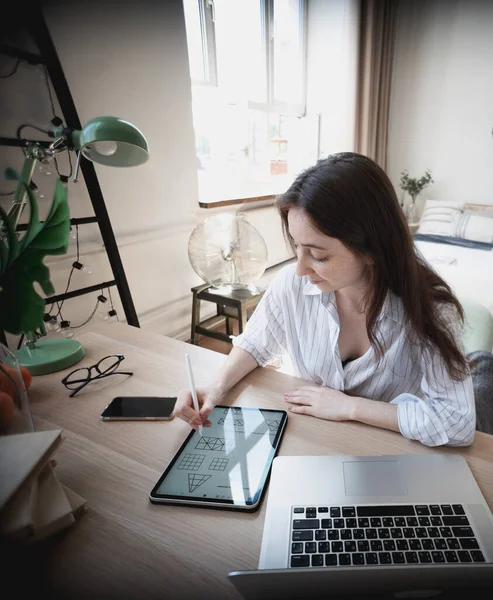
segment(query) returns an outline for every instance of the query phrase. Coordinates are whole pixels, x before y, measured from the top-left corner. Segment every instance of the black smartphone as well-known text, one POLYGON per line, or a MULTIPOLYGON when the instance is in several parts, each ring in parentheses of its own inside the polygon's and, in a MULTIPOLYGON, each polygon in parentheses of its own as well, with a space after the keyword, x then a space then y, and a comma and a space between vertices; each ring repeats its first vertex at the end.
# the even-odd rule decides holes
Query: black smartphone
POLYGON ((101 415, 101 420, 169 420, 173 418, 173 412, 177 397, 116 397, 112 401, 105 409, 101 415))

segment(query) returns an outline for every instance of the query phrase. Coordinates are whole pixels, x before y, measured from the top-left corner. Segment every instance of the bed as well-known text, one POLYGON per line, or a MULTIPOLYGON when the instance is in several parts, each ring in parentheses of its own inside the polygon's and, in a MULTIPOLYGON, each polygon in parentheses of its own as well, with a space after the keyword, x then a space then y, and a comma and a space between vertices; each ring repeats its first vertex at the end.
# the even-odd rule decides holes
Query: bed
POLYGON ((493 351, 493 244, 456 238, 451 236, 431 235, 415 233, 414 238, 415 246, 420 253, 434 269, 451 287, 460 300, 466 312, 466 328, 464 332, 464 342, 468 353, 477 350, 493 351))

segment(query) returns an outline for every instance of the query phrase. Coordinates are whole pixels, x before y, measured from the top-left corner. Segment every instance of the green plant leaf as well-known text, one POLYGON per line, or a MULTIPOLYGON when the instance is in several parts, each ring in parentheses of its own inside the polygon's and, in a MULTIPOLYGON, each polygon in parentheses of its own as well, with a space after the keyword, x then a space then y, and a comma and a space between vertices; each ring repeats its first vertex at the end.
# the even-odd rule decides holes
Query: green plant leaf
MULTIPOLYGON (((15 334, 36 330, 43 322, 45 302, 33 287, 36 281, 45 295, 52 295, 54 291, 48 268, 43 262, 45 256, 63 254, 67 251, 70 226, 70 217, 68 203, 68 191, 59 179, 56 184, 54 198, 48 217, 44 223, 39 223, 36 201, 31 190, 27 187, 31 212, 29 227, 19 244, 14 231, 15 242, 11 246, 12 238, 8 237, 8 252, 7 266, 0 275, 0 325, 5 331, 15 334)), ((12 231, 12 226, 7 217, 6 226, 12 231)), ((1 215, 5 222, 6 214, 1 215)))
MULTIPOLYGON (((3 241, 3 235, 0 235, 0 274, 3 273, 4 267, 6 265, 8 258, 8 248, 7 244, 3 241)), ((0 234, 3 234, 3 229, 5 221, 6 213, 0 208, 0 234)))
POLYGON ((1 240, 3 247, 1 251, 2 257, 2 266, 0 274, 0 278, 8 267, 17 257, 19 253, 19 242, 11 221, 5 212, 0 206, 0 216, 2 220, 2 233, 6 236, 6 241, 1 240))
POLYGON ((416 196, 428 185, 433 182, 431 172, 427 169, 424 175, 419 178, 411 178, 406 170, 401 173, 400 186, 403 190, 407 192, 412 196, 416 196))

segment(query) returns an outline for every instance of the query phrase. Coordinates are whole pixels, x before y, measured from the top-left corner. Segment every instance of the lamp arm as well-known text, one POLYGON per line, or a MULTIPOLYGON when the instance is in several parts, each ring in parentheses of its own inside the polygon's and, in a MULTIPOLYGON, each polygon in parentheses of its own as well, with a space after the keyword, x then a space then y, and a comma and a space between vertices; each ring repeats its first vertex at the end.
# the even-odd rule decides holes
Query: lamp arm
MULTIPOLYGON (((56 140, 63 140, 64 146, 70 150, 80 150, 80 139, 81 131, 65 127, 57 127, 49 134, 56 140)), ((55 144, 58 142, 54 142, 55 144)))
POLYGON ((64 147, 69 150, 76 150, 76 163, 74 173, 73 182, 77 184, 80 166, 81 156, 81 142, 80 144, 81 131, 63 127, 56 127, 51 134, 57 140, 51 145, 55 149, 59 144, 63 143, 64 147))
POLYGON ((31 181, 35 167, 38 161, 37 157, 28 153, 25 157, 21 173, 21 180, 17 184, 13 199, 13 204, 8 212, 8 216, 12 223, 14 230, 17 226, 27 201, 27 193, 25 184, 29 185, 31 181))
POLYGON ((78 182, 78 176, 80 167, 81 157, 81 152, 79 149, 76 153, 76 162, 74 171, 74 175, 73 182, 76 183, 78 182))
POLYGON ((42 147, 38 142, 26 142, 25 153, 25 157, 21 173, 21 179, 17 184, 13 199, 12 205, 8 212, 8 216, 15 230, 17 226, 27 201, 26 185, 30 185, 31 181, 36 165, 39 160, 43 161, 46 157, 51 156, 65 149, 67 142, 66 137, 58 137, 50 144, 48 148, 42 147))

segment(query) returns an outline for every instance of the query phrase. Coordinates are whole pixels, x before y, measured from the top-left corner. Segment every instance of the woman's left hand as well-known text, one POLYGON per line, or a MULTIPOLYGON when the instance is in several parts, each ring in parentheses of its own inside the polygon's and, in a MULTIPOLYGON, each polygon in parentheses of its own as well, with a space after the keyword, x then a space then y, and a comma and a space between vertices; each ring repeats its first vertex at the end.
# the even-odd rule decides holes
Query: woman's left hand
POLYGON ((309 386, 305 386, 296 389, 292 392, 284 393, 284 399, 290 404, 289 409, 293 413, 310 415, 322 419, 337 421, 345 421, 351 419, 351 412, 354 405, 354 398, 348 396, 342 392, 327 387, 309 386))

